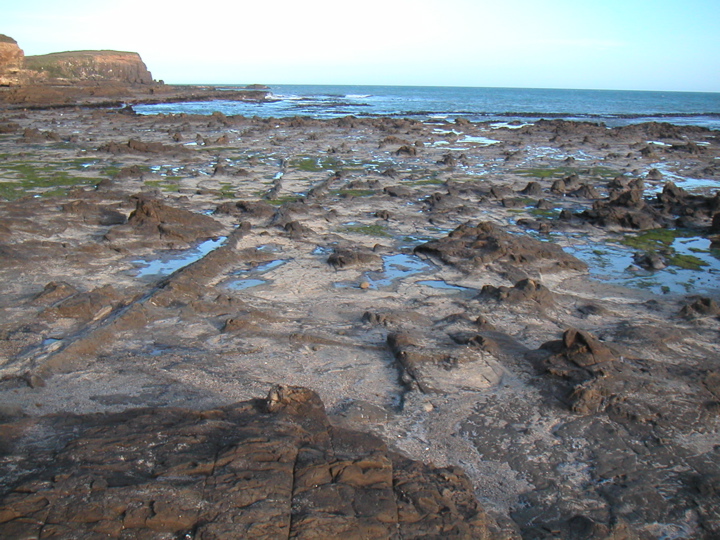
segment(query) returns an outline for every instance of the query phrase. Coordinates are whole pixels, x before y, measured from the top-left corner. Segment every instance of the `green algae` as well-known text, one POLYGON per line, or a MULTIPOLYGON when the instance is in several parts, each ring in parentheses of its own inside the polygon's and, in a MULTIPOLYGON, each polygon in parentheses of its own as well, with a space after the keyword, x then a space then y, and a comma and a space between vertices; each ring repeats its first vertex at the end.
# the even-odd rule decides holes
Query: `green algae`
POLYGON ((331 170, 337 171, 344 164, 341 160, 331 157, 299 157, 290 160, 289 167, 304 172, 319 172, 331 170))
POLYGON ((380 237, 391 237, 391 234, 387 230, 387 229, 384 225, 376 224, 369 225, 348 225, 342 228, 341 231, 344 232, 380 237))
POLYGON ((303 197, 300 195, 287 195, 279 197, 272 199, 268 199, 267 202, 272 205, 277 206, 281 206, 285 204, 299 201, 303 197))
POLYGON ((620 171, 605 167, 596 167, 583 168, 573 167, 546 167, 524 168, 516 169, 516 173, 523 176, 543 179, 562 178, 574 174, 585 176, 605 178, 612 178, 621 175, 620 171))
POLYGON ((180 186, 177 184, 170 181, 162 180, 147 180, 144 182, 146 186, 158 188, 162 191, 167 192, 179 192, 180 186))
POLYGON ((77 176, 74 172, 80 165, 75 162, 46 163, 40 164, 32 162, 15 162, 0 164, 0 176, 4 177, 5 181, 0 182, 0 197, 7 200, 16 200, 29 195, 52 196, 60 195, 72 188, 77 186, 97 184, 103 178, 86 176, 77 176), (70 164, 71 172, 64 169, 70 164))
POLYGON ((375 195, 377 192, 376 190, 368 189, 339 189, 331 192, 331 196, 346 197, 367 197, 375 195))
POLYGON ((532 215, 538 217, 557 218, 560 214, 560 209, 544 209, 534 208, 527 211, 532 215))
POLYGON ((682 229, 651 229, 636 235, 626 236, 619 243, 632 248, 648 252, 656 252, 665 249, 669 249, 675 240, 679 238, 691 238, 697 236, 697 233, 682 229))
POLYGON ((674 254, 668 257, 667 262, 670 265, 689 270, 702 270, 702 267, 710 266, 708 263, 699 258, 692 255, 680 254, 674 254))

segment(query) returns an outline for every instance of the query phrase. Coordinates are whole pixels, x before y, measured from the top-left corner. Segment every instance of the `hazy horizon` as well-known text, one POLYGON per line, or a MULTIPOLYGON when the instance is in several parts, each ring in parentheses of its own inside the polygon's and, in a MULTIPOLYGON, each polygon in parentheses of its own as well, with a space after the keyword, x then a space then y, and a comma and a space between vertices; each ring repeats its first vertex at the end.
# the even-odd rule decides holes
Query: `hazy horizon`
POLYGON ((240 84, 299 85, 417 86, 651 91, 720 93, 720 35, 716 23, 720 18, 720 4, 715 0, 692 0, 682 3, 666 0, 613 0, 591 5, 563 0, 510 0, 502 4, 469 0, 369 0, 363 5, 341 5, 325 0, 309 0, 304 3, 277 0, 270 5, 242 4, 225 0, 209 0, 200 7, 179 5, 168 0, 149 1, 127 0, 121 6, 107 1, 71 0, 61 3, 48 0, 29 0, 3 7, 1 32, 15 39, 27 55, 97 49, 139 52, 154 78, 170 84, 236 85, 240 84))

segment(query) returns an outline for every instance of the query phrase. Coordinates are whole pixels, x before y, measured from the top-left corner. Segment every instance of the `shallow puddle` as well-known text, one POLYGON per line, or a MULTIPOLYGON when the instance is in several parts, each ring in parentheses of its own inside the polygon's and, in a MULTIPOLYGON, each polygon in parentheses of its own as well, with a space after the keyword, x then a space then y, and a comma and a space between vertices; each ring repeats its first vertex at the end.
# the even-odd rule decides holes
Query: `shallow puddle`
POLYGON ((652 168, 657 169, 663 176, 662 180, 656 181, 646 181, 646 194, 656 194, 662 192, 666 182, 671 181, 681 188, 690 192, 701 191, 699 192, 720 188, 720 181, 711 179, 693 178, 682 176, 672 172, 667 168, 666 164, 655 164, 652 168))
POLYGON ((634 254, 643 251, 617 243, 601 243, 586 241, 564 249, 588 264, 590 275, 597 279, 635 288, 648 290, 658 294, 704 294, 720 292, 720 249, 710 249, 710 240, 700 237, 679 237, 666 247, 656 250, 666 253, 663 257, 667 265, 663 270, 647 270, 639 268, 634 258, 634 254))
POLYGON ((137 268, 135 275, 138 277, 163 277, 168 276, 186 266, 202 258, 222 245, 227 237, 221 237, 216 239, 211 239, 203 242, 197 246, 186 250, 176 250, 162 253, 157 259, 139 259, 131 261, 137 268))
POLYGON ((234 290, 242 290, 250 288, 261 285, 267 283, 267 280, 259 279, 239 279, 228 282, 224 285, 229 289, 234 290))
POLYGON ((414 275, 430 271, 434 269, 433 265, 425 262, 415 255, 405 254, 397 254, 383 256, 383 272, 367 272, 365 276, 372 287, 379 288, 389 287, 399 281, 414 275))
POLYGON ((472 291, 473 289, 456 285, 450 284, 443 280, 425 280, 423 281, 418 281, 417 284, 429 287, 434 289, 452 291, 472 291))
POLYGON ((232 290, 243 290, 265 284, 270 281, 266 279, 262 279, 256 276, 266 273, 287 263, 289 259, 277 259, 258 264, 248 269, 236 272, 233 276, 242 276, 239 278, 232 278, 224 283, 225 287, 232 290))

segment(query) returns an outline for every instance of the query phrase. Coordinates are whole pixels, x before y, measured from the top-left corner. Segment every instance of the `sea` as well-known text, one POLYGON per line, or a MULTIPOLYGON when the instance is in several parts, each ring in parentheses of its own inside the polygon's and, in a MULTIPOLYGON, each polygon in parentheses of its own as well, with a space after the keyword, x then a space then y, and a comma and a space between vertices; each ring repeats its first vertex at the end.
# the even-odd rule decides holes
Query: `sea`
MULTIPOLYGON (((351 116, 360 117, 405 117, 423 120, 464 118, 474 122, 532 122, 541 119, 563 119, 603 123, 609 127, 652 121, 701 126, 720 131, 720 93, 601 90, 403 86, 292 85, 274 85, 269 87, 267 100, 261 103, 220 100, 209 102, 185 102, 134 106, 139 114, 178 113, 210 114, 216 111, 229 115, 240 115, 249 117, 278 118, 301 116, 323 119, 351 116)), ((215 86, 221 90, 238 90, 243 86, 215 86)))

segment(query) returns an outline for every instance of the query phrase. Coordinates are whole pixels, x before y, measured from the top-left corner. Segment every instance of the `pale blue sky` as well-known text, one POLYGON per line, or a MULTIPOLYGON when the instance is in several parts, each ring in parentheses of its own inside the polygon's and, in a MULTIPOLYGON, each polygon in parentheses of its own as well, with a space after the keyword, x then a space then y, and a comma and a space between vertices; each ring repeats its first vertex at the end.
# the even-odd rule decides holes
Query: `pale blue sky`
POLYGON ((124 0, 120 2, 97 0, 0 0, 0 32, 15 38, 28 55, 79 49, 113 49, 139 52, 155 77, 170 83, 360 84, 478 86, 699 91, 720 92, 720 0, 365 0, 345 3, 334 0, 191 0, 124 0))

